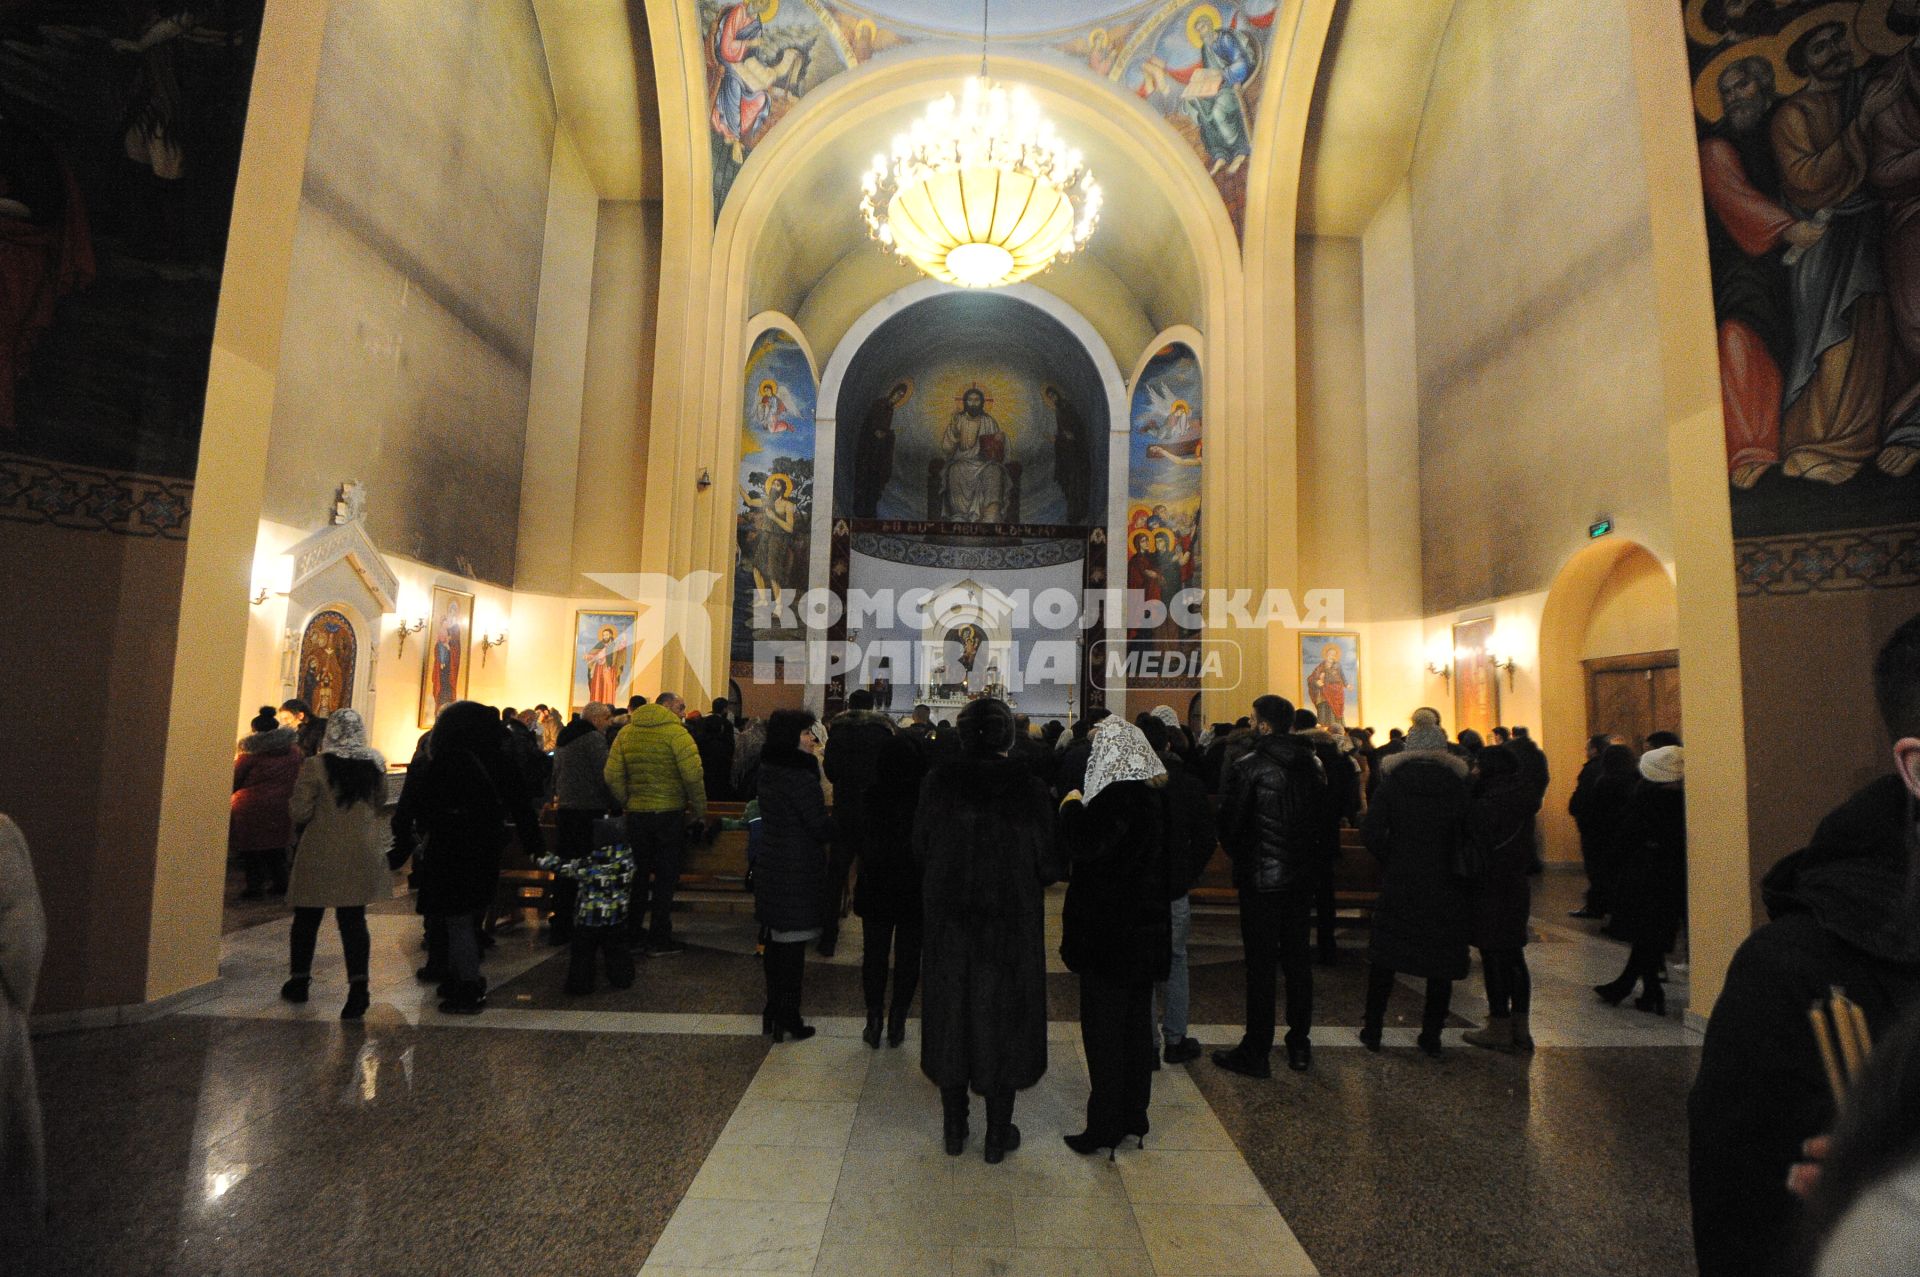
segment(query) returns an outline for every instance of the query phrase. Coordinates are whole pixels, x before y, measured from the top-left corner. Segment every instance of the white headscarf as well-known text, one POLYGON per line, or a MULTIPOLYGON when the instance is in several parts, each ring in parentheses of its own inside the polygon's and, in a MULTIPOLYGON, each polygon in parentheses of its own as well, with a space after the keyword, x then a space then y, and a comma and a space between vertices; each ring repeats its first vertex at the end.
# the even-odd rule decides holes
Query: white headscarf
POLYGON ((365 722, 358 712, 348 707, 334 711, 327 719, 319 754, 332 755, 346 759, 372 762, 384 770, 386 759, 369 745, 365 722))
POLYGON ((1095 728, 1083 791, 1083 800, 1090 804, 1103 789, 1116 782, 1149 780, 1166 774, 1165 766, 1149 745, 1144 734, 1134 725, 1115 717, 1104 721, 1095 728))
POLYGON ((1178 713, 1169 705, 1162 704, 1153 708, 1150 714, 1165 724, 1169 729, 1176 730, 1180 729, 1182 725, 1178 713))

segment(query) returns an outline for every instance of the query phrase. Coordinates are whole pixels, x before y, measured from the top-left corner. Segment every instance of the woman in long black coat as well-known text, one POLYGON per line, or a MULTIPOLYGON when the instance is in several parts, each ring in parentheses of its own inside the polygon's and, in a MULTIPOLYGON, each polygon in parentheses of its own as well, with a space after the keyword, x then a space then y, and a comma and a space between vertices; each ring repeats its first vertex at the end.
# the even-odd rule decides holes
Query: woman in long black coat
POLYGON ((429 962, 420 972, 422 980, 441 981, 441 1011, 477 1015, 486 1005, 486 984, 479 971, 478 917, 492 906, 511 821, 529 858, 545 854, 544 841, 523 775, 507 753, 507 730, 494 708, 463 700, 442 710, 432 731, 427 759, 408 773, 393 820, 394 845, 388 863, 397 870, 415 851, 417 838, 423 833, 427 843, 417 865, 418 909, 428 920, 429 962))
POLYGON ((1681 746, 1671 746, 1646 752, 1639 761, 1640 782, 1626 808, 1614 845, 1617 887, 1612 929, 1632 946, 1626 967, 1615 981, 1594 987, 1600 999, 1616 1005, 1641 984, 1643 992, 1634 1005, 1658 1016, 1665 1013, 1664 988, 1660 982, 1665 955, 1675 945, 1686 908, 1686 840, 1683 783, 1685 758, 1681 746))
POLYGON ((1368 850, 1383 863, 1383 889, 1373 917, 1366 1008, 1360 1039, 1368 1049, 1379 1051, 1385 1012, 1397 972, 1425 978, 1426 992, 1419 1047, 1431 1057, 1441 1053, 1440 1033, 1449 1012, 1452 982, 1468 975, 1471 905, 1466 885, 1454 872, 1455 855, 1464 837, 1469 798, 1467 760, 1449 752, 1444 734, 1435 726, 1421 725, 1408 733, 1402 750, 1383 763, 1384 777, 1361 827, 1368 850))
POLYGON ((1053 835, 1052 802, 1044 787, 1025 766, 1005 757, 1013 739, 1012 713, 1001 701, 985 699, 970 703, 956 722, 962 745, 958 756, 937 765, 924 782, 914 827, 914 851, 923 873, 924 926, 921 1067, 942 1092, 945 1148, 958 1156, 968 1136, 969 1090, 986 1098, 985 1160, 996 1163, 1020 1141, 1011 1119, 1015 1093, 1038 1082, 1047 1066, 1043 890, 1053 835))
POLYGON ((876 760, 875 782, 865 792, 854 905, 863 925, 862 979, 867 1015, 863 1038, 869 1047, 878 1049, 884 1010, 888 1046, 899 1046, 905 1037, 907 1015, 919 983, 922 940, 921 874, 912 852, 913 825, 926 766, 920 745, 897 732, 882 744, 876 760), (892 960, 893 994, 890 1008, 886 1000, 890 956, 892 960))
POLYGON ((756 919, 770 933, 764 960, 768 1004, 763 1016, 763 1030, 770 1032, 775 1042, 807 1039, 817 1031, 802 1021, 800 1011, 806 946, 822 934, 819 904, 827 882, 827 855, 834 828, 823 793, 814 715, 806 710, 777 710, 770 718, 757 776, 757 795, 762 825, 754 872, 756 919))
POLYGON ((1490 1016, 1486 1027, 1463 1035, 1468 1044, 1506 1052, 1533 1050, 1529 1026, 1531 980, 1524 953, 1529 939, 1530 876, 1533 854, 1533 819, 1540 806, 1537 787, 1523 773, 1516 754, 1507 747, 1492 747, 1479 754, 1466 830, 1485 864, 1485 872, 1472 883, 1472 944, 1480 950, 1490 1016))
POLYGON ((1168 976, 1172 941, 1165 767, 1139 728, 1114 717, 1095 727, 1084 793, 1070 794, 1060 810, 1060 840, 1073 869, 1064 909, 1061 954, 1067 968, 1080 976, 1081 1027, 1090 1080, 1085 1130, 1064 1137, 1068 1147, 1081 1154, 1114 1147, 1126 1136, 1146 1137, 1154 1054, 1152 986, 1168 976))

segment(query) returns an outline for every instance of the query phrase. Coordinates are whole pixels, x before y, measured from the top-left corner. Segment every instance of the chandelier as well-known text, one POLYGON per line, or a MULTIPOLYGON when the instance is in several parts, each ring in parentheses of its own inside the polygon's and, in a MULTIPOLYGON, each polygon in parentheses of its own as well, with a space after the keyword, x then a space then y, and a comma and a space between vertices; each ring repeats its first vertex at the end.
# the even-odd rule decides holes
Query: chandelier
POLYGON ((965 288, 993 288, 1017 283, 1070 256, 1089 240, 1098 222, 1102 193, 1078 150, 1066 147, 1027 90, 994 84, 986 76, 984 15, 981 74, 968 80, 958 101, 946 94, 893 143, 891 157, 878 155, 864 180, 861 210, 873 238, 930 276, 965 288))

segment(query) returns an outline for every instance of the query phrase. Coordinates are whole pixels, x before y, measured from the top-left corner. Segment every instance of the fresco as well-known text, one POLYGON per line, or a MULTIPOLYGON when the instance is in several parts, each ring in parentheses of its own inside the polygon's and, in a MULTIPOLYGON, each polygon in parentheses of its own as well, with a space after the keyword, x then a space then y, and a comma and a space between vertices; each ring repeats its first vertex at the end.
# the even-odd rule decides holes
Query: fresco
POLYGON ((1003 294, 951 292, 917 303, 888 321, 863 344, 842 386, 837 413, 835 508, 857 518, 1079 526, 1104 523, 1109 419, 1104 382, 1085 350, 1065 327, 1038 308, 1003 294))
POLYGON ((737 485, 737 557, 734 582, 733 661, 751 661, 755 640, 799 638, 804 634, 799 628, 754 628, 752 619, 757 592, 776 608, 789 607, 807 587, 814 488, 816 385, 805 353, 789 334, 774 330, 762 334, 751 346, 744 372, 743 422, 737 485))
MULTIPOLYGON (((824 6, 807 0, 739 0, 729 3, 700 0, 700 24, 704 35, 708 90, 708 116, 713 159, 712 180, 713 204, 716 220, 733 183, 749 154, 800 97, 856 62, 841 26, 824 6)), ((878 35, 868 39, 869 56, 878 35)))
MULTIPOLYGON (((1209 170, 1238 232, 1242 232, 1254 122, 1268 74, 1266 64, 1280 0, 1140 0, 1083 4, 1063 23, 1063 6, 1024 0, 995 6, 992 15, 993 46, 1024 51, 1040 50, 1080 62, 1124 92, 1146 101, 1185 139, 1209 170)), ((934 0, 748 0, 727 4, 701 0, 701 24, 705 34, 716 220, 744 160, 798 99, 834 76, 895 48, 978 37, 979 12, 934 0)))
POLYGON ((1719 348, 1735 536, 1777 535, 1910 522, 1920 510, 1920 171, 1920 3, 1910 0, 1810 3, 1805 0, 1682 0, 1689 40, 1719 348))
POLYGON ((217 301, 263 0, 186 1, 166 6, 110 0, 29 0, 6 5, 0 25, 0 277, 0 452, 190 479, 194 472, 217 301))
MULTIPOLYGON (((1174 342, 1153 355, 1137 381, 1131 405, 1127 535, 1128 590, 1167 604, 1184 589, 1201 589, 1200 531, 1203 422, 1203 385, 1199 360, 1188 346, 1174 342)), ((1152 626, 1133 626, 1129 636, 1138 641, 1173 641, 1193 638, 1168 615, 1152 626)))

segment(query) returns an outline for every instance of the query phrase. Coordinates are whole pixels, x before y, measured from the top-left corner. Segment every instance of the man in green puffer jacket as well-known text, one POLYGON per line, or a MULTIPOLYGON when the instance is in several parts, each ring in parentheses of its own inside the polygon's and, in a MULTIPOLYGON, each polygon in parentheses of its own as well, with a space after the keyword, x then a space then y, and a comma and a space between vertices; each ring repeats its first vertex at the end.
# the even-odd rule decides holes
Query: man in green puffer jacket
POLYGON ((680 719, 682 700, 672 692, 662 692, 653 704, 635 709, 612 743, 605 767, 605 780, 616 801, 623 807, 635 865, 629 926, 635 940, 640 939, 645 900, 652 915, 645 945, 649 957, 683 953, 685 946, 672 938, 671 909, 679 878, 688 826, 705 822, 705 793, 702 767, 694 740, 680 719))

